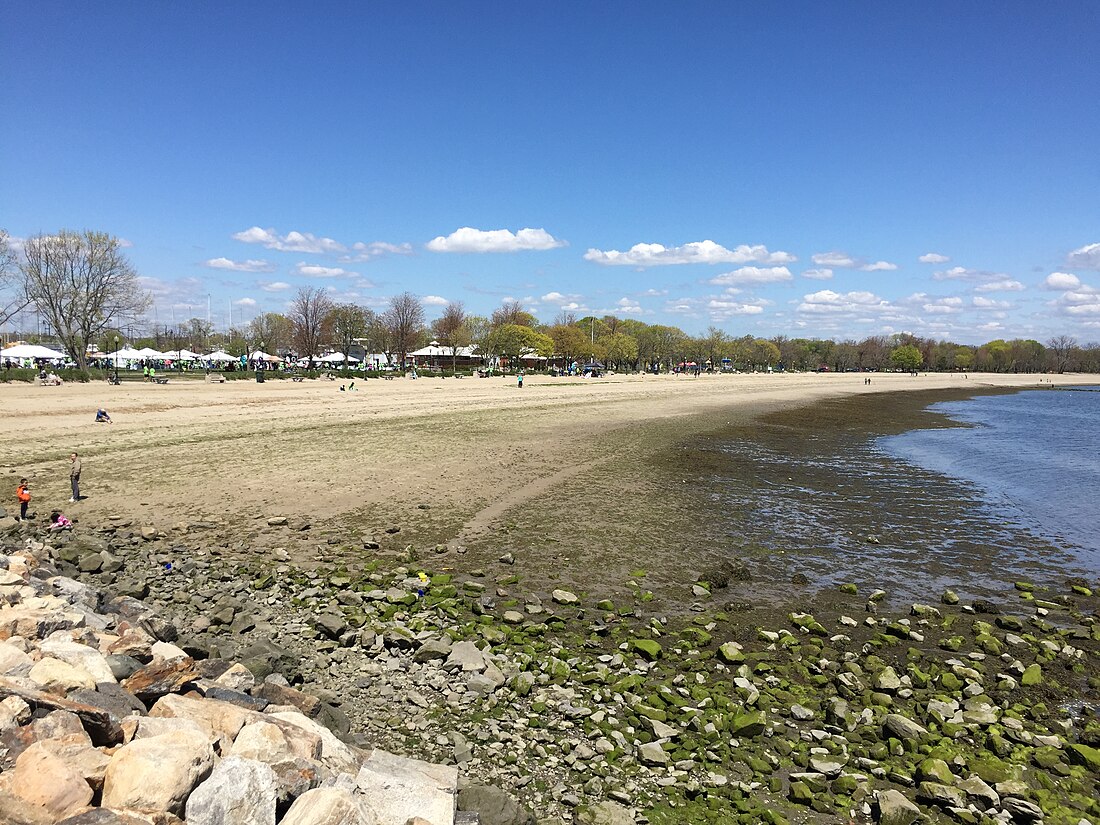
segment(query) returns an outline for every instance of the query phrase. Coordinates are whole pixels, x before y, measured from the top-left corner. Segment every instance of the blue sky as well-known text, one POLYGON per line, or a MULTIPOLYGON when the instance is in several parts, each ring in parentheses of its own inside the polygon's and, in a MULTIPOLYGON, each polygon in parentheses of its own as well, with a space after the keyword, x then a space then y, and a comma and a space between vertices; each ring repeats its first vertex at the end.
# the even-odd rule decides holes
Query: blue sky
POLYGON ((404 289, 424 297, 431 316, 442 299, 463 300, 470 311, 486 315, 504 299, 519 299, 546 322, 563 308, 675 324, 694 334, 713 324, 734 334, 847 337, 906 331, 970 343, 1005 337, 1100 339, 1100 63, 1095 52, 1100 5, 1092 3, 416 3, 217 4, 16 2, 5 6, 0 45, 5 102, 0 137, 0 225, 17 238, 63 228, 106 230, 130 242, 129 255, 155 297, 158 322, 206 316, 208 295, 216 325, 284 309, 299 285, 325 285, 337 300, 377 307, 404 289))

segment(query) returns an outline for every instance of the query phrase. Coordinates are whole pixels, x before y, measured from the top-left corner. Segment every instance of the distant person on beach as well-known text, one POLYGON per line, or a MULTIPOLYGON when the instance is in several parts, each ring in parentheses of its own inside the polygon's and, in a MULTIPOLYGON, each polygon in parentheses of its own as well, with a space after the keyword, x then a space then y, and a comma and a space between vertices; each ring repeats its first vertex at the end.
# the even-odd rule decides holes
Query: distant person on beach
POLYGON ((523 389, 524 374, 521 370, 517 375, 517 384, 518 388, 523 389))
POLYGON ((106 423, 110 424, 113 423, 108 413, 105 409, 101 408, 97 410, 95 418, 95 423, 106 423))
POLYGON ((71 465, 70 476, 72 495, 70 502, 78 502, 80 498, 79 484, 82 466, 81 461, 77 453, 73 452, 70 456, 71 465))
POLYGON ((20 520, 26 520, 28 507, 31 500, 31 495, 28 488, 28 480, 25 478, 21 478, 16 491, 17 500, 20 507, 20 520))
POLYGON ((53 510, 50 516, 50 523, 47 529, 54 532, 58 532, 62 530, 72 529, 72 522, 57 510, 53 510))

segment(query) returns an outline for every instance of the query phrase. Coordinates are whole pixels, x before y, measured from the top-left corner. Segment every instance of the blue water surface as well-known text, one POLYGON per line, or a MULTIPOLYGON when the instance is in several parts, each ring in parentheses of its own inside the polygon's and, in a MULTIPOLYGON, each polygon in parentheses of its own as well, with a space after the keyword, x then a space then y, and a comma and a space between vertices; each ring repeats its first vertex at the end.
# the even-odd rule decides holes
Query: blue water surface
POLYGON ((935 404, 929 408, 967 426, 913 431, 879 439, 876 446, 892 456, 925 469, 965 481, 977 491, 992 518, 1027 529, 1074 555, 1085 569, 1100 573, 1100 525, 1097 518, 1100 486, 1100 387, 1082 387, 1071 390, 1036 390, 1007 395, 980 396, 968 400, 935 404))

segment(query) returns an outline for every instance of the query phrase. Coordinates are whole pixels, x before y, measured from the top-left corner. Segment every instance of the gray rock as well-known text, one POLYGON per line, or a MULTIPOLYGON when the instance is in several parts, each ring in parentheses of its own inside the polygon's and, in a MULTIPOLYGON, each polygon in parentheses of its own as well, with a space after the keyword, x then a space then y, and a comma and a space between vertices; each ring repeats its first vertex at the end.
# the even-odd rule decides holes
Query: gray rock
POLYGON ((927 730, 915 722, 899 714, 888 714, 885 718, 883 724, 884 732, 904 740, 912 740, 919 739, 927 735, 927 730))
POLYGON ((479 673, 485 670, 486 664, 483 654, 473 642, 461 641, 454 644, 444 665, 445 669, 449 671, 460 670, 464 672, 472 672, 479 673))
POLYGON ((660 744, 656 742, 642 744, 639 750, 639 760, 644 764, 652 766, 662 766, 667 765, 669 761, 669 757, 660 744))
POLYGON ((1029 801, 1016 797, 1008 797, 1003 802, 1003 809, 1012 815, 1013 819, 1027 821, 1036 821, 1043 819, 1043 812, 1037 805, 1029 801))
POLYGON ((322 613, 314 617, 313 622, 314 627, 330 638, 337 639, 349 628, 343 616, 330 613, 322 613))
POLYGON ((276 775, 268 765, 254 760, 231 756, 220 760, 207 779, 192 792, 186 803, 186 821, 191 825, 274 825, 276 809, 276 775))
POLYGON ((597 804, 579 813, 577 819, 583 825, 634 825, 635 819, 628 808, 615 802, 605 801, 597 804))
POLYGON ((573 605, 579 603, 579 598, 572 592, 561 589, 555 589, 552 593, 552 599, 557 603, 565 605, 573 605))
POLYGON ((966 801, 965 793, 957 788, 933 782, 922 782, 918 785, 917 794, 917 799, 926 803, 943 807, 960 808, 965 807, 966 801))
POLYGON ((512 797, 504 791, 497 788, 480 785, 470 785, 458 790, 458 810, 478 812, 481 825, 538 825, 534 815, 523 807, 512 797))
POLYGON ((432 638, 425 641, 416 652, 413 657, 415 662, 422 663, 430 661, 446 659, 450 655, 452 648, 452 643, 448 640, 437 638, 432 638))
POLYGON ((911 825, 919 819, 921 815, 920 808, 898 791, 892 789, 879 792, 877 797, 878 809, 878 825, 911 825))

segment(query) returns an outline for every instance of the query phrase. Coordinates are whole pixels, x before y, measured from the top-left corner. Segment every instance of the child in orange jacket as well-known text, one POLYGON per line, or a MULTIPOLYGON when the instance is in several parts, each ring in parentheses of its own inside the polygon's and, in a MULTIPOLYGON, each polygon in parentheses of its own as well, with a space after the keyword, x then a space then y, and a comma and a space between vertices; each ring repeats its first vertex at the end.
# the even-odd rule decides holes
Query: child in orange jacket
POLYGON ((20 520, 26 519, 28 506, 31 500, 31 496, 28 489, 28 480, 22 477, 16 492, 17 499, 20 505, 20 520))

